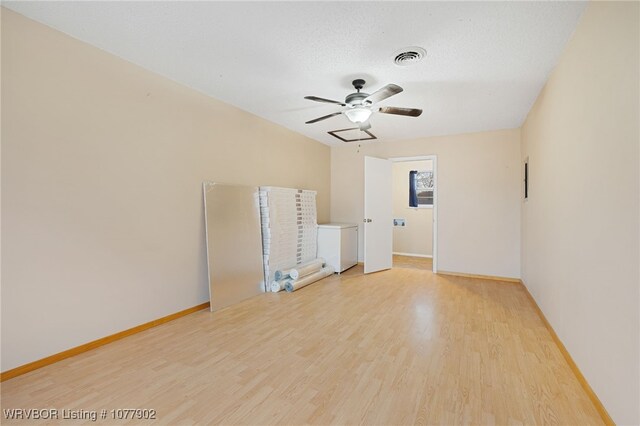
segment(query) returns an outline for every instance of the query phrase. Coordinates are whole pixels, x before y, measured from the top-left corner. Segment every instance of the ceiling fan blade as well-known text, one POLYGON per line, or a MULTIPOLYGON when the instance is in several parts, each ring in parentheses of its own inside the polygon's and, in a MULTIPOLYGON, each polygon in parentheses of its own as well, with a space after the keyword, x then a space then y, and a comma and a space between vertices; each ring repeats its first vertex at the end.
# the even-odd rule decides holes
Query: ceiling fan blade
POLYGON ((370 95, 363 100, 363 103, 368 104, 373 104, 390 97, 399 93, 403 91, 403 88, 394 84, 389 84, 375 92, 370 95))
POLYGON ((378 112, 389 114, 409 116, 414 117, 419 117, 422 113, 422 109, 409 108, 389 107, 381 107, 378 112))
POLYGON ((334 113, 317 118, 306 122, 305 124, 310 124, 327 119, 334 116, 342 114, 342 112, 338 112, 334 113))
POLYGON ((342 102, 337 101, 313 96, 306 96, 303 98, 310 100, 318 102, 329 103, 337 104, 342 106, 346 106, 347 105, 342 102))

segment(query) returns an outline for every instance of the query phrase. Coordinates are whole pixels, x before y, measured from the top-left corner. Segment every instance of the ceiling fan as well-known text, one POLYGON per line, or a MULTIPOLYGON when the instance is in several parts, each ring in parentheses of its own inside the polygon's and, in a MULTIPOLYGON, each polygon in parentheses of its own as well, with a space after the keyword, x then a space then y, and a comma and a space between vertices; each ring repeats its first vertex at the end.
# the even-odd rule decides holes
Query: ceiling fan
POLYGON ((323 116, 306 122, 305 124, 312 124, 338 115, 343 114, 353 123, 358 125, 361 131, 368 129, 372 126, 367 122, 373 112, 379 112, 387 114, 401 115, 413 117, 417 117, 421 115, 422 109, 391 107, 374 107, 374 104, 404 91, 400 86, 393 84, 389 84, 371 94, 365 93, 361 91, 365 84, 365 80, 361 79, 355 79, 352 83, 357 92, 346 95, 345 101, 343 102, 312 96, 306 96, 305 99, 320 102, 337 104, 346 108, 344 110, 323 116))

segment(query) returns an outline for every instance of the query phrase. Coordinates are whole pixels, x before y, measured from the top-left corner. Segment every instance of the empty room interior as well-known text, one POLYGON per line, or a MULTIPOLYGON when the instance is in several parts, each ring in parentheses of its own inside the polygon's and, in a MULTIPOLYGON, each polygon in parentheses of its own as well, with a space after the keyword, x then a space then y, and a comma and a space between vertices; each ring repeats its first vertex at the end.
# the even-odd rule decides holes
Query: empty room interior
POLYGON ((194 2, 1 1, 1 424, 229 424, 640 425, 640 1, 399 2, 391 1, 194 2))

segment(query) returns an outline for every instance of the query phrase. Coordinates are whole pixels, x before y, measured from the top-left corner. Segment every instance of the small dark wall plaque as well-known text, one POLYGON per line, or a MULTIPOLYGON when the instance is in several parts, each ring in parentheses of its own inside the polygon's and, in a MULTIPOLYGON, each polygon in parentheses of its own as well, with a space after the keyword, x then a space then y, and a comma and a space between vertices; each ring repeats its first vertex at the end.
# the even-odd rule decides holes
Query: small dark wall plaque
POLYGON ((528 195, 529 171, 529 162, 528 157, 526 161, 524 164, 524 200, 528 199, 528 195))

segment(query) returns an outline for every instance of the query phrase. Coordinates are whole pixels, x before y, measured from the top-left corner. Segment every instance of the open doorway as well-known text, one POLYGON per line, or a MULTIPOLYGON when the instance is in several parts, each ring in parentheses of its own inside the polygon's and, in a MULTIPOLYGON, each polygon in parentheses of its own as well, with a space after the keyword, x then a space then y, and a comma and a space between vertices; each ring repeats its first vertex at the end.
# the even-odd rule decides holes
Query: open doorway
POLYGON ((436 156, 424 156, 422 157, 392 158, 393 230, 393 267, 401 267, 436 271, 436 218, 436 156))

